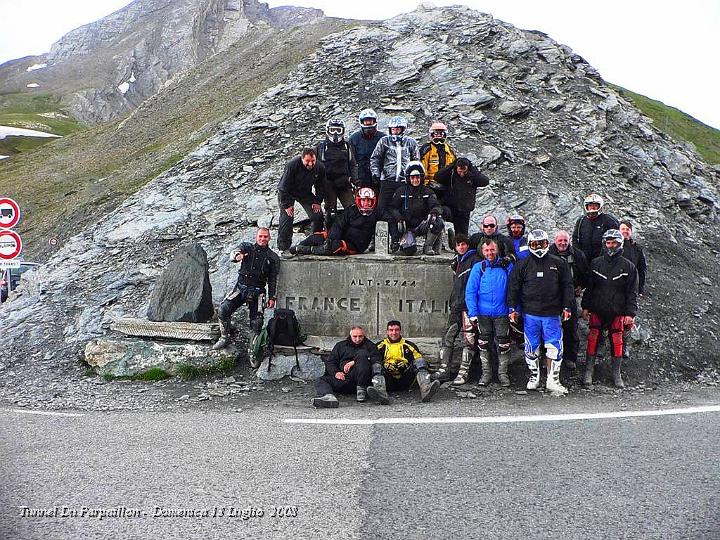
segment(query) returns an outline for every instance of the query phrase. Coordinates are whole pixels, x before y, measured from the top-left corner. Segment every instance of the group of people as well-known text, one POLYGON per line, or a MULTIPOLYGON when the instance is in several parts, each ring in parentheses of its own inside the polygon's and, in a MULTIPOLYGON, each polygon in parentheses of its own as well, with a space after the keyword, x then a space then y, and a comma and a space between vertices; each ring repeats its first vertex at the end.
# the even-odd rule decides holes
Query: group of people
POLYGON ((579 348, 578 321, 580 313, 589 325, 583 383, 591 387, 601 334, 607 331, 611 347, 613 382, 619 388, 624 387, 621 372, 622 361, 629 356, 627 341, 637 313, 637 296, 643 294, 647 265, 643 250, 632 238, 633 224, 602 212, 603 200, 598 194, 591 194, 584 201, 584 214, 576 223, 573 235, 564 230, 556 231, 551 245, 547 232, 537 228, 525 234, 526 222, 520 215, 507 217, 508 236, 499 232, 497 219, 490 214, 482 219, 482 231, 470 237, 458 235, 455 239, 454 279, 449 321, 441 346, 439 368, 433 377, 459 386, 467 382, 472 362, 477 350, 482 372, 479 384, 484 386, 492 381, 492 358, 497 357, 498 380, 502 386, 509 386, 508 367, 513 334, 522 336, 525 360, 530 371, 527 389, 536 391, 541 383, 541 358, 545 357, 547 373, 546 390, 565 394, 567 390, 559 380, 562 362, 570 369, 576 369, 579 348), (461 339, 463 348, 461 357, 458 361, 452 353, 461 339), (577 306, 577 298, 581 298, 581 312, 577 306))
MULTIPOLYGON (((326 123, 325 138, 314 147, 308 147, 287 163, 278 187, 280 214, 277 245, 283 259, 301 254, 354 255, 373 249, 376 221, 387 220, 392 254, 413 255, 417 252, 416 238, 424 235, 423 254, 434 255, 440 251, 441 234, 447 221, 455 227, 448 230, 449 245, 455 252, 450 313, 436 368, 431 375, 427 360, 413 343, 403 338, 400 321, 388 321, 386 338, 376 345, 368 339, 363 328, 355 325, 325 360, 326 374, 316 382, 315 407, 337 407, 336 392, 355 392, 358 401, 374 400, 382 404, 389 403, 388 390, 406 389, 417 379, 423 401, 428 401, 444 381, 457 386, 467 384, 474 358, 478 357, 482 373, 478 384, 485 386, 492 382, 495 357, 500 385, 510 386, 508 369, 513 337, 522 336, 525 360, 531 373, 526 387, 532 391, 541 387, 541 358, 546 358, 548 392, 567 393, 560 379, 561 363, 574 370, 579 357, 578 316, 588 320, 589 328, 583 383, 591 386, 601 334, 607 330, 610 343, 614 384, 622 389, 621 364, 627 356, 627 334, 633 326, 637 310, 637 295, 643 293, 647 266, 642 248, 632 239, 633 225, 603 212, 603 197, 593 193, 583 201, 584 214, 576 222, 572 235, 567 230, 556 231, 551 245, 547 232, 537 228, 526 233, 526 220, 518 214, 506 218, 507 235, 500 233, 497 217, 485 215, 479 232, 469 236, 470 213, 474 210, 477 189, 488 185, 490 180, 465 157, 459 157, 447 140, 447 127, 438 121, 431 124, 427 142, 421 145, 405 134, 408 124, 402 116, 389 119, 387 136, 377 130, 377 113, 367 108, 358 115, 360 128, 345 141, 345 122, 333 118, 326 123), (312 234, 297 245, 291 245, 296 203, 300 203, 312 223, 312 234), (452 352, 462 346, 461 356, 452 352), (342 214, 337 209, 338 200, 343 207, 342 214), (581 312, 576 305, 581 296, 581 312)), ((259 228, 255 244, 245 243, 230 255, 240 266, 237 284, 217 309, 222 333, 214 348, 227 346, 231 314, 242 304, 249 305, 251 330, 257 334, 263 326, 262 297, 267 286, 267 308, 274 308, 280 257, 269 248, 270 230, 259 228)))
POLYGON ((287 163, 278 187, 279 213, 278 247, 285 259, 300 254, 335 255, 351 255, 374 249, 374 233, 377 220, 387 221, 390 238, 390 252, 410 256, 418 252, 418 237, 425 237, 422 252, 426 255, 437 255, 441 250, 441 240, 446 221, 452 222, 455 228, 448 230, 451 245, 455 233, 467 234, 471 212, 474 208, 477 188, 489 185, 489 179, 477 169, 467 157, 459 157, 447 140, 447 125, 433 121, 428 132, 428 141, 421 145, 406 133, 408 125, 405 118, 398 116, 389 119, 387 136, 378 131, 378 115, 371 109, 365 109, 358 115, 359 129, 346 140, 344 120, 328 119, 325 128, 325 138, 313 147, 305 147, 300 154, 287 163), (296 202, 303 207, 312 225, 312 235, 296 245, 291 245, 296 202), (343 214, 338 213, 338 201, 343 207, 343 214))

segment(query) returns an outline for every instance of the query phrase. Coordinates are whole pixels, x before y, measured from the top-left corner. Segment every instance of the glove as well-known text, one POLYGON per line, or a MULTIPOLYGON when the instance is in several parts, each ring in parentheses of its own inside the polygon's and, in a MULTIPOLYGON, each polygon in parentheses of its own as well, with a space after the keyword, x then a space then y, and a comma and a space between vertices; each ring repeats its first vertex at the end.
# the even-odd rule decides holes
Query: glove
POLYGON ((507 269, 512 262, 512 258, 507 256, 505 257, 501 257, 498 261, 498 265, 502 268, 507 269))

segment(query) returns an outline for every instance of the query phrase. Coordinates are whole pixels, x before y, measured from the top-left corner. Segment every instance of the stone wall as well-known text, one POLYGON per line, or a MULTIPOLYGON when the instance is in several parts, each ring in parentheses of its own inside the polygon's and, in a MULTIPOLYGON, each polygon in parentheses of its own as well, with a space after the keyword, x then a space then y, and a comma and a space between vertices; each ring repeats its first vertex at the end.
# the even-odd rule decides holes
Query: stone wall
POLYGON ((384 257, 371 255, 343 257, 300 257, 282 262, 278 285, 278 307, 289 308, 295 311, 303 331, 313 335, 345 336, 353 323, 365 327, 371 336, 384 335, 387 321, 394 319, 401 321, 405 334, 411 336, 440 336, 444 331, 448 314, 448 302, 452 287, 452 275, 449 256, 431 257, 384 257))

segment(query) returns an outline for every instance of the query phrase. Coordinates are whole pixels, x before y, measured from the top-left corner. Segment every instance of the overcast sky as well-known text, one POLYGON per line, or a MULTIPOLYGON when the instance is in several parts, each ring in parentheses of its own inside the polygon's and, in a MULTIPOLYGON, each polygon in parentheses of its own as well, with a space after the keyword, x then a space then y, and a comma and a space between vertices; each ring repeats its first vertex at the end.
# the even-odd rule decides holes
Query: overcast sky
MULTIPOLYGON (((720 67, 718 37, 720 29, 720 0, 607 0, 603 1, 561 0, 468 0, 464 2, 436 0, 435 5, 465 4, 521 28, 543 31, 555 40, 571 47, 597 69, 606 80, 674 106, 720 130, 720 108, 718 94, 720 86, 720 67)), ((125 0, 0 0, 0 62, 49 50, 50 45, 70 30, 108 14, 129 3, 125 0)), ((330 16, 366 19, 382 19, 415 9, 418 0, 311 0, 283 1, 269 0, 270 7, 290 4, 317 7, 330 16)))

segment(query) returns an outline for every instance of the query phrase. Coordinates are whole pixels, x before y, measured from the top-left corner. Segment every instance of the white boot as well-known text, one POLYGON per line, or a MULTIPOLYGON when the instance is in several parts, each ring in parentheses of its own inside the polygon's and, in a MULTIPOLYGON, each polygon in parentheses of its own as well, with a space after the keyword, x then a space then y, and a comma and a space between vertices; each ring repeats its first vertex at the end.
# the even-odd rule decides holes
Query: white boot
POLYGON ((455 379, 451 384, 453 386, 461 386, 467 383, 469 378, 472 360, 474 355, 473 351, 466 347, 463 348, 461 362, 457 377, 455 379))
POLYGON ((530 377, 528 381, 526 386, 527 390, 537 390, 540 385, 540 376, 539 361, 537 357, 533 359, 525 356, 526 363, 531 372, 530 377))
POLYGON ((555 394, 566 394, 568 391, 560 382, 559 378, 562 361, 560 360, 552 360, 551 372, 549 372, 546 383, 546 390, 555 394))

